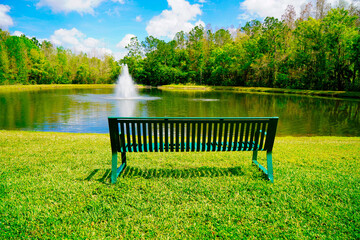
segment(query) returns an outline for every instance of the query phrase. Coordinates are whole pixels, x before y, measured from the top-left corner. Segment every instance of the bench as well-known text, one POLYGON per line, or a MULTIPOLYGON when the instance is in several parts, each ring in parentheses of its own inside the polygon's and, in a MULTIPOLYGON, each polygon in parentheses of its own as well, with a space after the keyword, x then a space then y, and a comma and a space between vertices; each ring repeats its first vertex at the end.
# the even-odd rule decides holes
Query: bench
POLYGON ((253 151, 252 161, 262 170, 270 181, 274 182, 272 160, 272 152, 276 131, 278 121, 278 117, 256 118, 188 118, 139 118, 110 117, 108 118, 112 155, 112 162, 111 183, 115 183, 119 174, 126 168, 126 152, 184 152, 207 151, 253 151), (257 162, 257 151, 266 151, 267 161, 267 169, 257 162), (121 164, 118 168, 118 152, 121 152, 121 164))

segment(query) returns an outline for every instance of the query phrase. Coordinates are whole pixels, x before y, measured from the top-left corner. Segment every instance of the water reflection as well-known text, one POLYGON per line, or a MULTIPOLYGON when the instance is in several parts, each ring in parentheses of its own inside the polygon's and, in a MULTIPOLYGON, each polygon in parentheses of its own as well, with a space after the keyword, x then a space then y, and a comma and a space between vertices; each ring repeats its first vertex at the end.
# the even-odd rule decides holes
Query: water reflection
POLYGON ((138 104, 138 101, 136 100, 117 100, 117 104, 118 111, 116 115, 117 116, 126 117, 130 117, 134 116, 134 113, 136 108, 138 104))
POLYGON ((28 92, 22 92, 0 93, 0 129, 19 129, 49 131, 84 132, 108 133, 107 116, 162 117, 247 117, 280 116, 278 135, 326 135, 349 136, 360 136, 360 105, 358 100, 343 100, 304 96, 236 93, 226 92, 172 92, 145 89, 140 91, 140 95, 149 97, 135 100, 121 100, 112 98, 114 89, 66 89, 62 90, 48 90, 28 92))

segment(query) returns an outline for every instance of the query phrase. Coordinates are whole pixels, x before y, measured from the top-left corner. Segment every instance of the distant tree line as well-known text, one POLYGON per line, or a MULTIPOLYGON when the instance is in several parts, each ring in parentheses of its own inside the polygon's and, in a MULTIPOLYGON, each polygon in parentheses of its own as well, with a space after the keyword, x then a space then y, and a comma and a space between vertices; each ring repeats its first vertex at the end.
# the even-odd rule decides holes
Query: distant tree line
POLYGON ((39 42, 36 38, 29 39, 25 35, 19 36, 10 36, 9 32, 0 30, 0 85, 9 84, 79 84, 106 83, 111 83, 115 82, 121 69, 119 62, 115 61, 112 56, 106 55, 101 59, 94 57, 89 57, 84 53, 75 54, 68 50, 61 47, 55 47, 48 41, 39 42))
POLYGON ((127 47, 130 53, 120 61, 129 65, 130 72, 136 82, 148 85, 179 84, 191 83, 208 85, 270 87, 305 89, 344 90, 360 91, 360 46, 359 23, 359 9, 352 5, 345 7, 339 6, 333 9, 323 0, 318 0, 314 4, 308 3, 303 8, 298 18, 293 6, 288 6, 281 20, 271 17, 265 18, 263 22, 254 19, 235 31, 235 35, 226 29, 220 29, 214 32, 210 27, 197 26, 188 33, 178 32, 172 41, 166 42, 150 36, 140 43, 135 36, 127 47))
POLYGON ((29 39, 25 36, 10 36, 9 32, 0 30, 0 84, 13 84, 90 83, 114 83, 121 69, 120 64, 128 64, 130 72, 136 82, 147 85, 184 84, 188 83, 206 85, 270 87, 304 89, 343 90, 360 91, 360 30, 359 9, 357 5, 347 5, 341 0, 336 8, 332 8, 323 0, 313 0, 313 2, 304 5, 298 17, 293 6, 289 5, 280 20, 272 17, 267 17, 261 22, 257 20, 248 21, 243 27, 236 29, 220 29, 213 31, 210 26, 197 26, 188 33, 182 31, 177 33, 172 41, 166 42, 151 36, 146 37, 141 43, 135 36, 127 47, 128 55, 116 62, 112 56, 106 55, 102 58, 90 57, 85 53, 76 54, 62 47, 55 47, 48 41, 39 42, 36 38, 29 39))

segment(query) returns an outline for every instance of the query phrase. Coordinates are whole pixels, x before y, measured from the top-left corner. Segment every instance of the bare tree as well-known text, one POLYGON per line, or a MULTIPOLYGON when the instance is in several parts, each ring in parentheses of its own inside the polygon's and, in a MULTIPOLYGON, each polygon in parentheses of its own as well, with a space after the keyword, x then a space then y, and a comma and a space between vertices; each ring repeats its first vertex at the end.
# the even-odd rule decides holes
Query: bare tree
POLYGON ((281 19, 290 29, 294 29, 295 27, 296 13, 295 9, 293 5, 288 5, 286 9, 284 14, 283 14, 281 19))
POLYGON ((307 2, 309 3, 305 4, 301 7, 301 11, 299 19, 300 21, 304 21, 308 20, 311 15, 312 10, 313 6, 311 2, 307 2))

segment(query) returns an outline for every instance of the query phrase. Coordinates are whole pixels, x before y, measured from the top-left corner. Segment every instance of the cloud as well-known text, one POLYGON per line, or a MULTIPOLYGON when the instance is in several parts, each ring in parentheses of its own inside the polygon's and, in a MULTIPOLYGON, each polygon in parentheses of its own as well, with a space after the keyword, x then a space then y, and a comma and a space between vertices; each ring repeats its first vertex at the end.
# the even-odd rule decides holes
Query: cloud
POLYGON ((73 50, 76 54, 81 52, 86 53, 91 57, 95 57, 102 58, 106 54, 112 55, 112 51, 105 47, 105 43, 102 41, 94 38, 88 37, 84 34, 75 28, 69 29, 71 30, 65 29, 60 29, 56 30, 52 36, 50 37, 50 41, 55 45, 64 47, 73 50))
POLYGON ((238 34, 238 29, 233 27, 230 27, 227 29, 231 35, 231 36, 234 40, 238 34))
POLYGON ((192 5, 188 2, 184 0, 168 0, 168 3, 171 9, 172 10, 163 10, 161 14, 152 18, 147 25, 146 30, 148 34, 157 37, 162 37, 166 36, 172 39, 178 31, 183 31, 188 32, 195 26, 192 22, 196 21, 200 24, 200 20, 196 20, 197 16, 202 14, 199 4, 194 4, 192 5))
MULTIPOLYGON (((308 0, 265 0, 267 1, 261 0, 244 0, 240 5, 240 9, 245 11, 238 15, 238 19, 243 20, 251 20, 257 18, 274 17, 280 19, 288 5, 293 5, 295 9, 297 16, 299 16, 301 11, 301 7, 309 2, 308 0)), ((332 6, 336 6, 338 0, 328 0, 327 2, 331 4, 332 6)), ((351 0, 345 0, 346 3, 351 3, 351 0)))
POLYGON ((24 34, 23 32, 19 31, 13 31, 15 32, 11 35, 16 36, 18 36, 19 37, 24 34))
MULTIPOLYGON (((51 10, 55 13, 63 12, 67 13, 73 11, 75 11, 81 14, 85 13, 94 14, 94 8, 98 7, 102 2, 107 1, 105 0, 41 0, 35 5, 38 7, 46 7, 44 6, 50 7, 51 10)), ((121 3, 119 4, 123 4, 126 2, 123 0, 112 0, 112 2, 121 3)))
POLYGON ((141 22, 142 21, 142 17, 139 15, 138 17, 137 15, 135 21, 137 22, 141 22))
POLYGON ((131 38, 136 37, 135 35, 131 34, 126 34, 124 38, 116 45, 116 47, 121 49, 125 49, 125 48, 130 42, 131 38))
POLYGON ((110 16, 120 16, 120 8, 118 7, 114 7, 112 8, 105 12, 110 16))
POLYGON ((122 59, 127 55, 128 51, 121 51, 119 52, 115 52, 113 55, 115 60, 117 61, 121 59, 122 59))
POLYGON ((17 31, 15 31, 10 35, 20 37, 23 35, 29 39, 35 38, 41 43, 44 41, 49 41, 48 39, 44 38, 38 38, 34 36, 26 36, 23 32, 19 31, 15 30, 17 31))
MULTIPOLYGON (((261 0, 246 0, 240 4, 241 8, 245 10, 246 10, 247 14, 251 17, 256 15, 263 18, 269 16, 275 17, 277 18, 281 18, 281 16, 284 12, 288 4, 292 4, 293 0, 281 0, 283 1, 275 0, 269 0, 265 1, 261 0)), ((304 2, 307 0, 299 0, 296 2, 304 2)))
POLYGON ((9 27, 14 25, 12 18, 6 13, 10 11, 11 8, 9 7, 11 6, 0 4, 0 28, 7 29, 9 27))
POLYGON ((125 48, 130 42, 131 38, 136 37, 135 35, 131 34, 126 34, 124 37, 116 46, 119 50, 119 51, 114 53, 114 56, 115 60, 119 60, 123 58, 128 54, 128 50, 125 48))

